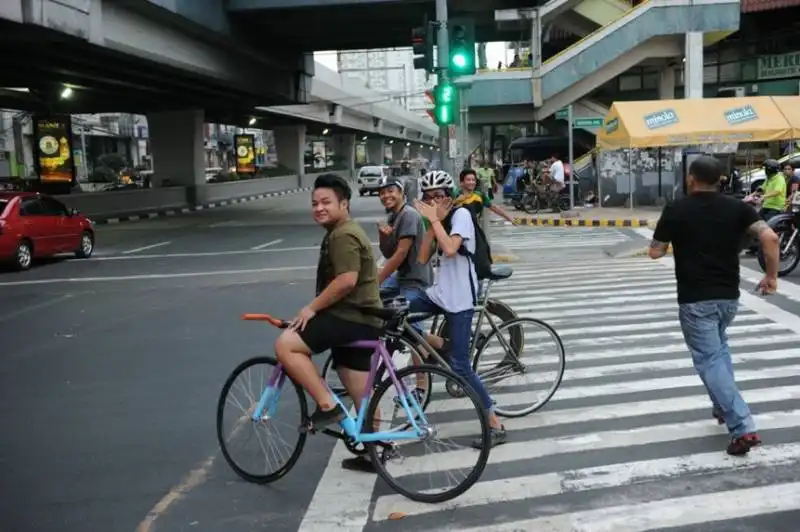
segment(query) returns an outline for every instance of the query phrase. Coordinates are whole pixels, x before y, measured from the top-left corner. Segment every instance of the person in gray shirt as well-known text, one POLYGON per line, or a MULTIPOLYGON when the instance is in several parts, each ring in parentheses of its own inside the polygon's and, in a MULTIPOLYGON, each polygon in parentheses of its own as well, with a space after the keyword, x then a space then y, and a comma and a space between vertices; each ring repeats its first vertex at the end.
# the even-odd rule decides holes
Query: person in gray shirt
POLYGON ((378 273, 378 281, 384 293, 397 293, 410 301, 432 284, 432 270, 430 264, 422 264, 417 260, 425 231, 421 215, 410 205, 406 202, 403 182, 396 178, 388 178, 379 190, 379 198, 389 214, 387 221, 378 223, 380 250, 386 261, 378 273))

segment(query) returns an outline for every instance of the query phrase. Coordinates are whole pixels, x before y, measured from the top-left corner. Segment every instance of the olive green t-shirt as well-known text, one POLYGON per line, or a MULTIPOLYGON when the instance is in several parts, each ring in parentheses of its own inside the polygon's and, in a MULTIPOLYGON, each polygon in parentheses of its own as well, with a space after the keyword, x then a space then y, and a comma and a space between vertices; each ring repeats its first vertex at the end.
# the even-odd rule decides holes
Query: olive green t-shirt
POLYGON ((381 327, 383 322, 378 318, 364 314, 359 308, 382 308, 377 277, 377 266, 368 237, 360 225, 352 219, 328 232, 322 242, 317 272, 317 294, 321 293, 337 276, 350 272, 358 272, 357 284, 345 297, 325 310, 342 319, 375 327, 381 327))

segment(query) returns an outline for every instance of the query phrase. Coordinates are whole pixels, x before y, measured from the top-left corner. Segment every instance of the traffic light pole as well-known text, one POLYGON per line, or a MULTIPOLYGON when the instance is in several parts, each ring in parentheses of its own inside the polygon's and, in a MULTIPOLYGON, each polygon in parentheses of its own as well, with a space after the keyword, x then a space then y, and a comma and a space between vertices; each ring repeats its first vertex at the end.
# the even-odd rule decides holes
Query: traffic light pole
MULTIPOLYGON (((435 14, 438 25, 437 38, 438 55, 437 62, 437 83, 441 84, 448 80, 447 66, 449 62, 449 47, 447 23, 448 17, 447 0, 436 0, 435 5, 435 14)), ((440 156, 442 170, 449 171, 452 175, 452 162, 450 159, 449 149, 448 126, 440 126, 439 131, 439 142, 441 157, 440 156)))

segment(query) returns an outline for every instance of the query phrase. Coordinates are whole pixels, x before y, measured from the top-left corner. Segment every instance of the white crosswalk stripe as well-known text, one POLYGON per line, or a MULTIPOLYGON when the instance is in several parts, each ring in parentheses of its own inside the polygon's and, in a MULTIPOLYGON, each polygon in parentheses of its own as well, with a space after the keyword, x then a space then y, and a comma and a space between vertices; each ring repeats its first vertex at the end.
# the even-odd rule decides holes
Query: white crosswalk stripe
POLYGON ((513 252, 529 250, 534 250, 541 253, 549 250, 555 252, 566 251, 571 253, 583 251, 587 248, 602 248, 629 241, 633 238, 625 229, 603 228, 555 227, 516 227, 509 224, 493 228, 491 244, 500 246, 513 252))
MULTIPOLYGON (((776 323, 761 310, 767 302, 743 292, 740 313, 729 332, 739 386, 752 409, 764 444, 745 457, 732 457, 723 452, 728 439, 725 429, 711 419, 709 401, 685 348, 677 319, 674 276, 670 266, 643 259, 623 260, 604 259, 575 263, 516 263, 512 278, 495 284, 491 296, 509 304, 519 314, 545 319, 559 331, 566 348, 567 369, 560 389, 545 408, 526 417, 504 420, 509 442, 494 449, 480 481, 460 497, 439 505, 416 503, 398 495, 381 481, 376 482, 366 523, 355 525, 333 505, 325 522, 335 530, 337 522, 348 523, 348 530, 437 530, 569 532, 640 531, 661 529, 739 531, 739 520, 760 519, 800 509, 800 344, 800 327, 789 319, 776 323), (397 524, 389 517, 404 516, 397 524)), ((437 468, 460 465, 468 451, 456 450, 436 456, 437 468)), ((461 426, 456 419, 439 427, 442 433, 458 434, 461 426)), ((412 467, 415 458, 392 471, 412 467)), ((560 237, 543 238, 555 245, 560 237)), ((762 526, 761 530, 792 530, 762 526)), ((517 390, 517 396, 524 399, 525 390, 517 390)))

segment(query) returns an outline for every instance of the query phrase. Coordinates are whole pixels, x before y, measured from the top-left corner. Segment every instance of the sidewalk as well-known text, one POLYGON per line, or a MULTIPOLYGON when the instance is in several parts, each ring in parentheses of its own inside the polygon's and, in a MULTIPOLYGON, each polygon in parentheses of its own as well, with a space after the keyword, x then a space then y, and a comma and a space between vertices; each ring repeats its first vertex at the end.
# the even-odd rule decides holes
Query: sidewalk
POLYGON ((662 211, 662 207, 643 207, 632 209, 619 207, 607 208, 603 207, 597 208, 576 207, 574 211, 567 213, 542 213, 535 215, 527 215, 518 211, 509 211, 513 215, 515 224, 533 226, 578 227, 654 227, 658 220, 662 211))

